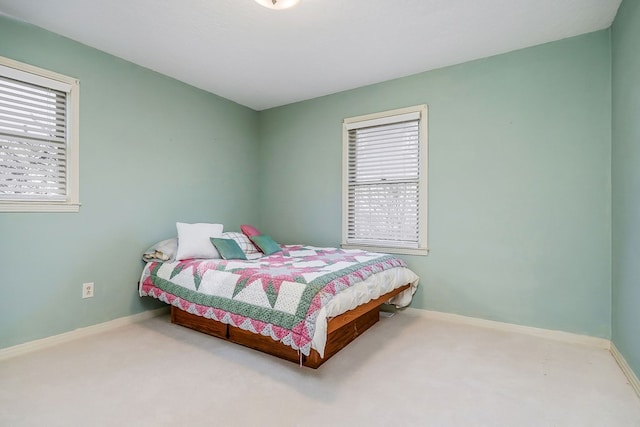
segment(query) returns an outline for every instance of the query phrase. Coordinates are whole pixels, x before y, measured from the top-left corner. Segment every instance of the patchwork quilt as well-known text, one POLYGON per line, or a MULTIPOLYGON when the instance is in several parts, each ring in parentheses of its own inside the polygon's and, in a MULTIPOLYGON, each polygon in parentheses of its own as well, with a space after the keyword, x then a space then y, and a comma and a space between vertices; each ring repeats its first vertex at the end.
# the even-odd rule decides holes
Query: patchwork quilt
POLYGON ((212 319, 272 338, 306 355, 310 353, 318 311, 338 293, 378 272, 397 267, 406 267, 405 262, 394 256, 357 250, 347 250, 296 245, 283 247, 283 251, 254 261, 213 259, 147 263, 143 271, 140 283, 140 295, 153 297, 193 314, 212 319))

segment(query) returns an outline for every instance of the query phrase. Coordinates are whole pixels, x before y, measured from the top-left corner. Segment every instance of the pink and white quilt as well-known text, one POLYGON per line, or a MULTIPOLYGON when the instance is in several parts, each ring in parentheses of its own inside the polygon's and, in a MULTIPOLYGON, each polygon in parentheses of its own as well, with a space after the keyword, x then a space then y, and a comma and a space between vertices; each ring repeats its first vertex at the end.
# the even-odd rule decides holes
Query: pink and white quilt
POLYGON ((398 267, 407 267, 403 260, 391 255, 355 250, 293 245, 283 247, 283 251, 269 256, 250 261, 213 259, 147 263, 142 274, 139 291, 141 296, 151 296, 193 314, 209 318, 266 336, 289 346, 305 355, 309 355, 319 310, 337 294, 379 272, 398 267))

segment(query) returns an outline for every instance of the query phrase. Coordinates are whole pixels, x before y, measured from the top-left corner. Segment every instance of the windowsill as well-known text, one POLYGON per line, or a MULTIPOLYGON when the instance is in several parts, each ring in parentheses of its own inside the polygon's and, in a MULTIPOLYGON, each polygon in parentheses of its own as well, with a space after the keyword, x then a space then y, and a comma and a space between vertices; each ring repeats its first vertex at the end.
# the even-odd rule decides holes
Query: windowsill
POLYGON ((341 244, 341 248, 346 249, 359 249, 372 252, 377 252, 395 254, 410 255, 427 256, 430 251, 426 248, 405 248, 391 247, 375 246, 371 246, 352 244, 345 244, 341 244))
POLYGON ((49 212, 79 212, 80 208, 80 204, 62 203, 31 202, 26 203, 22 202, 0 202, 0 212, 19 212, 26 213, 49 212))

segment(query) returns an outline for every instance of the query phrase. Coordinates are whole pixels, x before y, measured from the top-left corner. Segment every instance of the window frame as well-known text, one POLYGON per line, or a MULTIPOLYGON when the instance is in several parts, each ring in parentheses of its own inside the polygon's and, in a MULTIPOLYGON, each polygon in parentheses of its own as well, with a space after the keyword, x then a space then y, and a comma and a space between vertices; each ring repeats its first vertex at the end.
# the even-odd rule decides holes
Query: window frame
MULTIPOLYGON (((428 108, 426 104, 352 117, 343 119, 342 184, 342 240, 341 247, 348 249, 361 249, 369 251, 411 255, 427 255, 429 251, 428 246, 428 114, 428 108), (400 116, 419 113, 419 165, 420 165, 418 205, 419 214, 418 221, 418 247, 410 247, 375 245, 368 245, 357 243, 349 243, 348 238, 349 206, 349 128, 358 123, 379 121, 384 122, 395 116, 400 116)), ((362 128, 370 127, 376 125, 369 125, 362 128)))
POLYGON ((0 197, 0 212, 79 212, 80 205, 79 196, 79 80, 48 70, 0 56, 0 74, 26 83, 35 84, 67 93, 66 100, 66 164, 65 162, 67 176, 66 185, 66 194, 64 200, 28 199, 13 199, 0 197))

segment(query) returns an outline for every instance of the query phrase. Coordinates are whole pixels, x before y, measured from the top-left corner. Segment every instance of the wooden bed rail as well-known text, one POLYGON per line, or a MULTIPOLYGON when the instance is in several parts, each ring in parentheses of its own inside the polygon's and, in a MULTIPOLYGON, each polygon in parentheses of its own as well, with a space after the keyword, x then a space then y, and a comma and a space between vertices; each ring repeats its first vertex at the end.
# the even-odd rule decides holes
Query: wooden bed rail
MULTIPOLYGON (((318 352, 312 348, 310 355, 302 357, 302 365, 316 369, 365 331, 379 321, 379 307, 393 297, 408 289, 411 285, 407 284, 342 314, 328 320, 327 329, 327 340, 323 359, 318 352)), ((257 334, 210 319, 192 314, 171 305, 171 322, 189 328, 257 350, 297 363, 301 361, 299 352, 269 337, 257 334)))

